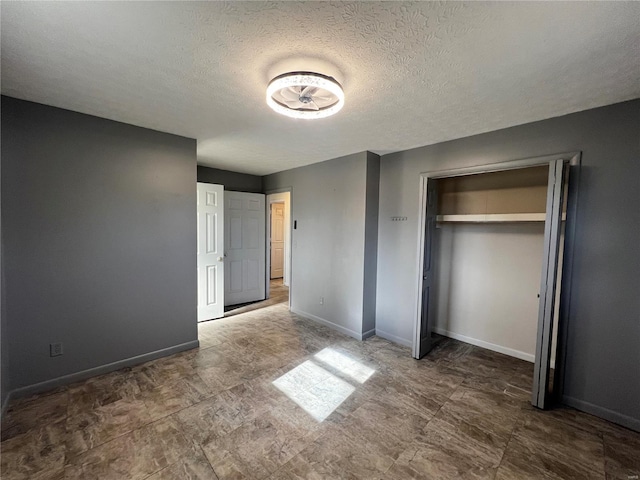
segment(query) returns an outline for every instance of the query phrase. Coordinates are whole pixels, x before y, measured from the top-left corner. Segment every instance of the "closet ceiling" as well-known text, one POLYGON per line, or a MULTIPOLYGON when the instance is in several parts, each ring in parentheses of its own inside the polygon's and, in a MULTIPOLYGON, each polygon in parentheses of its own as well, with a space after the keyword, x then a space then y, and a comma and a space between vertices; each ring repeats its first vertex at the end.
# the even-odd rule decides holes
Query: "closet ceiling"
POLYGON ((252 174, 266 174, 365 150, 382 154, 521 124, 639 97, 640 2, 501 2, 495 3, 305 2, 1 2, 2 94, 198 139, 198 163, 252 174), (336 116, 316 121, 293 120, 274 113, 265 103, 265 88, 273 76, 294 69, 316 70, 335 77, 344 85, 346 107, 336 116))

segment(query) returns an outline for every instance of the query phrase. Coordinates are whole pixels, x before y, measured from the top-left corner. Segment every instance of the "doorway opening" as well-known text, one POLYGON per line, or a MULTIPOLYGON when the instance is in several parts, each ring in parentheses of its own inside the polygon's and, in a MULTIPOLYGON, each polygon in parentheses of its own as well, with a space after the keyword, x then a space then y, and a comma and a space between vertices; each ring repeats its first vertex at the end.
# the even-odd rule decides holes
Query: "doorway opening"
POLYGON ((281 303, 290 304, 291 268, 291 188, 273 192, 269 195, 225 190, 222 185, 197 182, 197 227, 198 323, 245 313, 281 303))
POLYGON ((265 241, 266 235, 265 212, 265 194, 224 190, 223 185, 197 182, 197 236, 198 298, 197 302, 198 322, 213 320, 227 316, 229 311, 234 311, 265 300, 267 296, 267 287, 264 282, 266 263, 265 241))
POLYGON ((269 290, 270 292, 269 297, 263 300, 227 306, 225 308, 224 318, 226 318, 242 314, 258 310, 275 305, 289 302, 289 288, 283 284, 283 278, 271 280, 269 290))
POLYGON ((285 241, 284 237, 285 229, 285 202, 273 202, 269 204, 270 212, 270 228, 271 240, 268 255, 270 255, 270 276, 270 281, 281 280, 284 285, 285 257, 285 241))
POLYGON ((422 175, 418 295, 413 351, 414 358, 424 357, 444 336, 532 363, 531 392, 533 406, 545 409, 560 392, 562 383, 562 359, 567 313, 568 288, 571 266, 571 243, 573 223, 576 204, 576 181, 579 165, 579 153, 496 164, 484 167, 435 172, 422 175))
MULTIPOLYGON (((259 298, 244 302, 230 302, 225 299, 224 318, 231 317, 280 304, 290 305, 291 251, 291 212, 290 191, 285 191, 262 196, 263 214, 263 228, 258 230, 264 233, 260 236, 256 236, 254 232, 247 232, 243 237, 243 242, 249 238, 248 233, 252 233, 252 238, 259 242, 263 252, 262 256, 263 266, 259 270, 262 276, 259 280, 263 292, 259 298)), ((228 256, 233 244, 233 228, 231 216, 232 209, 228 207, 225 213, 225 223, 230 226, 225 231, 225 238, 230 240, 225 245, 226 268, 232 270, 233 266, 228 256)), ((250 197, 259 200, 256 194, 242 194, 235 192, 228 192, 227 196, 233 198, 241 196, 250 197)), ((232 286, 225 283, 225 293, 232 286)), ((229 279, 226 273, 225 282, 229 279)))
POLYGON ((292 223, 291 190, 269 193, 266 198, 267 208, 267 234, 266 239, 267 265, 265 282, 267 286, 267 299, 276 303, 286 302, 290 307, 291 269, 291 256, 292 234, 291 229, 292 223))

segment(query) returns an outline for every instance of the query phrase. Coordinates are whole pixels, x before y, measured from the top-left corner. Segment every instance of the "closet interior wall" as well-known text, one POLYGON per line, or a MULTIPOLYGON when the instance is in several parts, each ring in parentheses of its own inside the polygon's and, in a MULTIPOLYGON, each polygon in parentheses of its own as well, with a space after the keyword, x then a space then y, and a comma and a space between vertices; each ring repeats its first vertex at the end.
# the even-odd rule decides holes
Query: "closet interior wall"
MULTIPOLYGON (((438 222, 436 232, 436 316, 434 332, 521 359, 533 362, 535 355, 541 273, 548 174, 548 165, 438 179, 438 222)), ((555 352, 556 330, 551 351, 555 352)), ((552 368, 556 359, 552 355, 552 368)))

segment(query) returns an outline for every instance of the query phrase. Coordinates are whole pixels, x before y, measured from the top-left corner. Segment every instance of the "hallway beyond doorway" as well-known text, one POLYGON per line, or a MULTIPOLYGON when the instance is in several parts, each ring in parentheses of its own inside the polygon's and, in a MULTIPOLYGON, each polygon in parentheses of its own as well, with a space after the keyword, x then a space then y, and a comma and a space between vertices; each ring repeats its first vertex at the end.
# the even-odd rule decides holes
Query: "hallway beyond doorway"
POLYGON ((225 307, 225 311, 224 318, 241 314, 278 304, 288 302, 289 298, 289 287, 285 286, 283 282, 283 278, 279 278, 270 280, 270 289, 269 291, 270 297, 262 301, 236 305, 233 305, 225 307))

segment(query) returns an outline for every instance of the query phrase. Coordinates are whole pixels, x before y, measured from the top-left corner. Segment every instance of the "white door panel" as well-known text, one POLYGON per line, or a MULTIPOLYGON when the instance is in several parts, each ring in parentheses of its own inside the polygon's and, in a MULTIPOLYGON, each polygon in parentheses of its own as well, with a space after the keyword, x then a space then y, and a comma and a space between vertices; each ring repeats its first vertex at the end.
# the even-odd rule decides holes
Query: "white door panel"
POLYGON ((270 279, 282 278, 284 274, 284 247, 285 243, 284 238, 284 227, 285 213, 284 203, 271 203, 271 243, 270 248, 271 250, 270 279))
POLYGON ((224 313, 224 265, 223 261, 224 249, 223 237, 224 221, 224 190, 222 185, 197 183, 197 267, 198 289, 198 322, 222 317, 224 313))
POLYGON ((265 299, 265 195, 240 192, 225 192, 225 238, 227 267, 225 271, 225 305, 232 305, 265 299))
POLYGON ((254 290, 259 288, 259 284, 262 283, 258 277, 260 268, 258 260, 249 259, 247 262, 247 288, 250 290, 254 290))
POLYGON ((246 235, 245 244, 249 249, 253 249, 258 248, 261 239, 259 238, 260 234, 260 227, 259 223, 263 225, 263 222, 259 222, 259 220, 255 218, 247 218, 246 221, 246 235))
POLYGON ((232 293, 237 293, 242 292, 242 261, 228 261, 229 273, 229 285, 225 290, 232 293))

